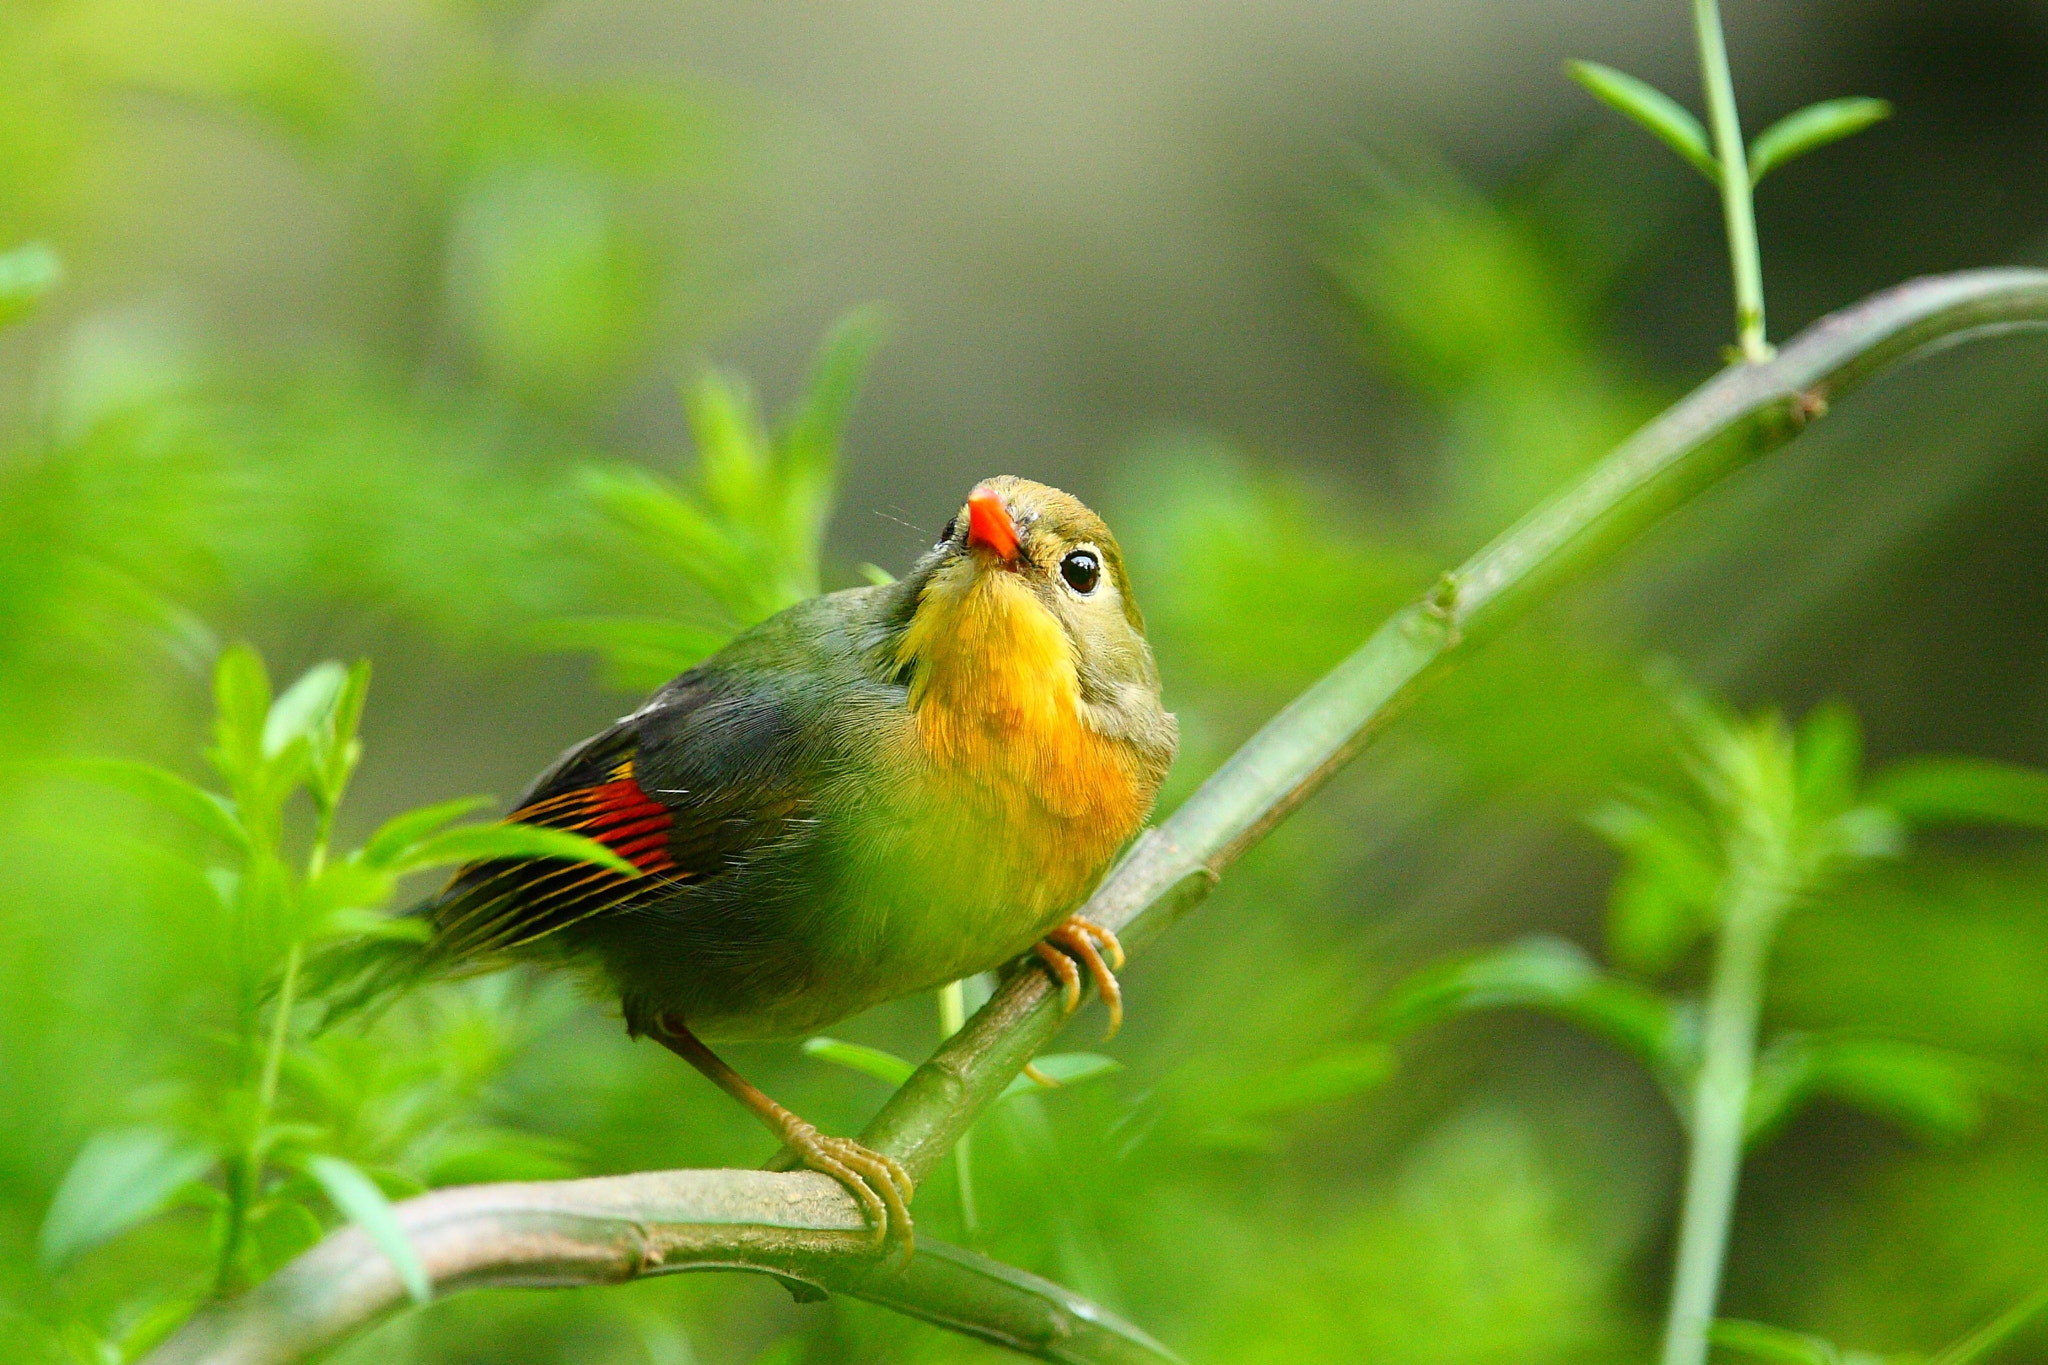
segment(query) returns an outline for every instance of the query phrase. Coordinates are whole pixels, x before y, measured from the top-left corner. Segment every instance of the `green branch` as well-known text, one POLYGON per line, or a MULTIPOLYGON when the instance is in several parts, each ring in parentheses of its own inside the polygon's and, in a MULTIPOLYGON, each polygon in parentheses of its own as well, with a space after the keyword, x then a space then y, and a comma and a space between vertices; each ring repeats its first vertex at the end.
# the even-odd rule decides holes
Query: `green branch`
MULTIPOLYGON (((1511 624, 1579 574, 1603 564, 1678 505, 1792 437, 1875 373, 1933 347, 1988 333, 2048 326, 2048 272, 1999 269, 1926 279, 1883 293, 1813 326, 1770 361, 1728 368, 1646 426, 1568 490, 1531 513, 1371 636, 1358 650, 1268 723, 1163 824, 1145 836, 1083 909, 1139 952, 1203 897, 1224 870, 1312 794, 1395 717, 1462 651, 1511 624)), ((595 1181, 469 1187, 436 1192, 398 1207, 441 1293, 477 1284, 594 1284, 683 1269, 744 1269, 857 1296, 1056 1361, 1099 1362, 1171 1358, 1146 1337, 1055 1285, 958 1251, 923 1249, 902 1272, 872 1260, 852 1198, 815 1173, 657 1172, 595 1181)), ((151 1365, 282 1365, 337 1343, 406 1301, 390 1263, 362 1233, 344 1228, 241 1300, 209 1308, 149 1359, 151 1365)), ((896 1092, 863 1136, 923 1178, 1063 1022, 1054 992, 1039 972, 1016 974, 896 1092)))

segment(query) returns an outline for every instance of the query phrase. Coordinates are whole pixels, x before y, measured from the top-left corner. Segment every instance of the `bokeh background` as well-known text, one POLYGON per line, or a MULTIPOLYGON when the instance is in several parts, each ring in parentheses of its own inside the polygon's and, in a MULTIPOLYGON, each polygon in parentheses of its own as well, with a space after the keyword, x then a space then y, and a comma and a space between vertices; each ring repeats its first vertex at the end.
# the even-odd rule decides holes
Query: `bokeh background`
MULTIPOLYGON (((1718 364, 1731 328, 1717 203, 1694 173, 1561 78, 1567 57, 1605 60, 1698 103, 1685 6, 1612 0, 1056 4, 441 0, 19 0, 0 9, 0 243, 48 241, 67 281, 0 347, 0 1341, 10 1359, 92 1361, 151 1300, 204 1275, 204 1213, 176 1214, 53 1270, 37 1267, 36 1230, 80 1145, 189 1082, 218 1001, 200 915, 152 868, 168 832, 130 801, 47 776, 38 761, 76 752, 146 758, 203 779, 213 652, 248 638, 285 679, 322 658, 374 660, 363 772, 340 822, 349 840, 401 808, 477 791, 509 798, 556 752, 634 703, 565 618, 676 616, 721 629, 687 581, 609 519, 589 472, 637 466, 688 487, 692 446, 677 385, 717 363, 786 408, 834 318, 879 303, 891 321, 845 435, 825 586, 908 564, 981 475, 1015 471, 1077 492, 1120 530, 1187 741, 1169 801, 1409 595, 1718 364)), ((1464 1020, 1391 1044, 1370 1029, 1376 1000, 1420 964, 1539 930, 1598 948, 1615 859, 1580 817, 1624 783, 1673 780, 1668 733, 1642 663, 1662 657, 1743 707, 1849 703, 1877 760, 1948 751, 2048 764, 2048 351, 2013 340, 1929 359, 1853 400, 1782 457, 1701 501, 1608 573, 1486 653, 1243 864, 1199 914, 1130 973, 1121 1073, 1006 1107, 977 1132, 973 1227, 947 1172, 918 1201, 925 1225, 1098 1296, 1197 1361, 1539 1362, 1643 1358, 1666 1287, 1681 1138, 1664 1096, 1631 1060, 1561 1024, 1515 1015, 1464 1020)), ((1788 923, 1768 1005, 1772 1025, 1869 1029, 1982 1057, 2008 1079, 1938 1142, 1834 1104, 1811 1109, 1748 1165, 1725 1309, 1879 1351, 1931 1350, 2048 1279, 2048 849, 2022 835, 1933 836, 1788 923)), ((1779 173, 1758 201, 1773 334, 1915 273, 2048 257, 2048 7, 2035 0, 1730 1, 1726 20, 1747 124, 1851 92, 1894 101, 1891 122, 1779 173)), ((477 1294, 405 1316, 345 1360, 810 1363, 995 1359, 999 1353, 853 1303, 798 1307, 770 1282, 719 1275, 564 1294, 477 1294)), ((563 1173, 761 1161, 766 1139, 729 1101, 565 986, 452 988, 494 1023, 464 1057, 463 1110, 546 1138, 563 1173)), ((741 1068, 825 1126, 853 1132, 885 1091, 784 1045, 735 1048, 741 1068)), ((934 1003, 913 999, 838 1030, 916 1058, 937 1038, 934 1003)))

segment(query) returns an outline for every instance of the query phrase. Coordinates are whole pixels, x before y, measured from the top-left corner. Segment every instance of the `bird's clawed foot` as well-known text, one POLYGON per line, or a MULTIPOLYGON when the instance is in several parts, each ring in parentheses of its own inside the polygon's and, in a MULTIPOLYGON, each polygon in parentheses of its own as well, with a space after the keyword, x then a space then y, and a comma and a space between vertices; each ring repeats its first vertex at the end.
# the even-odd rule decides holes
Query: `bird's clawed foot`
POLYGON ((845 1186, 864 1210, 871 1225, 874 1244, 879 1252, 894 1240, 907 1260, 914 1247, 914 1224, 908 1206, 915 1187, 906 1169, 895 1158, 874 1151, 851 1139, 821 1134, 812 1124, 793 1117, 782 1133, 784 1143, 804 1167, 826 1174, 845 1186))
POLYGON ((660 1014, 648 1021, 646 1032, 688 1062, 759 1117, 782 1141, 787 1151, 770 1164, 770 1169, 787 1169, 798 1164, 827 1175, 845 1186, 862 1208, 871 1225, 876 1250, 885 1251, 892 1240, 899 1243, 906 1260, 914 1247, 913 1223, 908 1207, 916 1186, 902 1163, 852 1140, 827 1135, 776 1102, 737 1073, 698 1038, 679 1014, 660 1014))
POLYGON ((1059 924, 1033 950, 1061 987, 1064 1012, 1071 1015, 1081 1002, 1080 967, 1085 966, 1109 1010, 1109 1025, 1104 1038, 1113 1037, 1121 1027, 1123 1012, 1121 988, 1113 970, 1123 967, 1126 956, 1115 934, 1107 928, 1074 914, 1059 924))

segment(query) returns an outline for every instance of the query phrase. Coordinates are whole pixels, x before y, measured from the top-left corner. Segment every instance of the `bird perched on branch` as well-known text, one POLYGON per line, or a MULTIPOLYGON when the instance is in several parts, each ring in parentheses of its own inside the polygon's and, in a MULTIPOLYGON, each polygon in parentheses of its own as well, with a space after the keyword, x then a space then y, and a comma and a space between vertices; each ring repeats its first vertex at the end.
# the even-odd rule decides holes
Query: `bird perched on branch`
POLYGON ((1094 513, 1063 491, 1004 476, 981 483, 907 578, 804 601, 749 630, 605 731, 569 750, 526 794, 508 819, 577 832, 602 843, 640 870, 637 878, 562 860, 499 860, 471 866, 416 911, 432 931, 424 942, 369 944, 353 962, 358 999, 423 976, 525 958, 592 969, 618 991, 629 1032, 658 1039, 758 1115, 801 1162, 843 1182, 865 1208, 879 1243, 894 1232, 909 1244, 911 1182, 899 1163, 847 1139, 824 1135, 743 1079, 706 1042, 801 1036, 867 1007, 1035 954, 1061 983, 1069 1012, 1078 1004, 1084 967, 1119 1020, 1121 950, 1110 932, 1070 914, 1148 815, 1177 747, 1177 723, 1161 706, 1157 673, 1114 536, 1094 513))

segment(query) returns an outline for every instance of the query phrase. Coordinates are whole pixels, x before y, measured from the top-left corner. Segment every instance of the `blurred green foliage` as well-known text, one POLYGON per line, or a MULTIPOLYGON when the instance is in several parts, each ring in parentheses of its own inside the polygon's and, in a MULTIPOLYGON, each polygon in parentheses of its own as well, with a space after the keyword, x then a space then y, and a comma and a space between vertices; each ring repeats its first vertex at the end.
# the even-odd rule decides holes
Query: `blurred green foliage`
MULTIPOLYGON (((877 333, 862 313, 828 337, 810 384, 773 425, 743 381, 689 360, 757 299, 777 203, 772 111, 728 89, 584 76, 530 57, 546 7, 501 3, 152 5, 54 0, 0 14, 0 242, 49 242, 0 257, 7 377, 0 399, 0 1151, 0 1355, 39 1363, 131 1360, 200 1296, 264 1271, 332 1222, 429 1184, 763 1160, 745 1117, 566 984, 516 975, 441 986, 317 1040, 266 991, 298 944, 405 895, 393 865, 311 864, 330 815, 333 849, 369 849, 389 820, 522 776, 616 705, 550 652, 592 655, 604 680, 637 689, 796 596, 857 581, 826 536, 850 402, 877 333), (380 669, 347 802, 359 676, 316 661, 371 653, 380 669), (650 405, 688 429, 691 460, 620 432, 650 405), (251 637, 297 686, 274 704, 226 637, 251 637), (213 678, 226 660, 234 724, 216 739, 213 678), (264 1064, 278 1019, 287 1024, 267 1105, 264 1064)), ((1786 603, 1892 592, 1895 558, 1963 555, 1968 537, 1939 518, 2008 446, 2039 455, 2040 406, 2023 381, 1967 390, 2017 433, 1972 443, 1953 404, 1897 402, 1853 440, 1934 482, 1895 485, 1802 451, 1871 521, 1786 480, 1731 492, 1636 567, 1494 645, 1235 871, 1210 905, 1130 975, 1131 1023, 1088 1083, 1016 1094, 974 1133, 970 1205, 952 1168, 918 1202, 928 1226, 1110 1303, 1197 1360, 1639 1360, 1656 1333, 1681 1135, 1665 1090, 1683 1064, 1700 964, 1700 890, 1723 854, 1639 661, 1647 642, 1678 651, 1735 696, 1778 684, 1786 603), (1389 1040, 1395 1019, 1444 1026, 1389 1040)), ((1187 740, 1169 801, 1396 606, 1667 400, 1681 382, 1616 309, 1650 261, 1684 251, 1645 180, 1610 186, 1596 145, 1485 192, 1422 153, 1370 155, 1329 197, 1314 254, 1390 418, 1391 480, 1355 480, 1254 432, 1141 438, 1088 490, 1120 534, 1187 740)), ((2018 725, 2013 716, 1907 724, 1873 657, 1838 647, 1880 676, 1847 678, 1887 760, 1858 787, 1846 711, 1817 710, 1788 743, 1834 816, 1882 807, 1914 830, 1908 857, 1859 861, 1784 925, 1767 1010, 1772 1078, 1737 1222, 1726 1313, 1788 1337, 1896 1355, 1959 1339, 2048 1280, 2048 1140, 2035 1099, 2048 1044, 2048 859, 2024 831, 1948 828, 2033 820, 2039 780, 2020 770, 1888 761, 2018 725)), ((799 1308, 767 1282, 687 1277, 574 1295, 466 1295, 402 1317, 340 1359, 642 1364, 992 1360, 994 1351, 853 1303, 799 1308)), ((855 1130, 883 1085, 783 1045, 737 1059, 776 1095, 835 1131, 855 1130)), ((842 1026, 840 1041, 915 1060, 936 1038, 931 1002, 917 999, 842 1026)), ((1922 650, 1980 672, 1976 617, 1922 650)))

